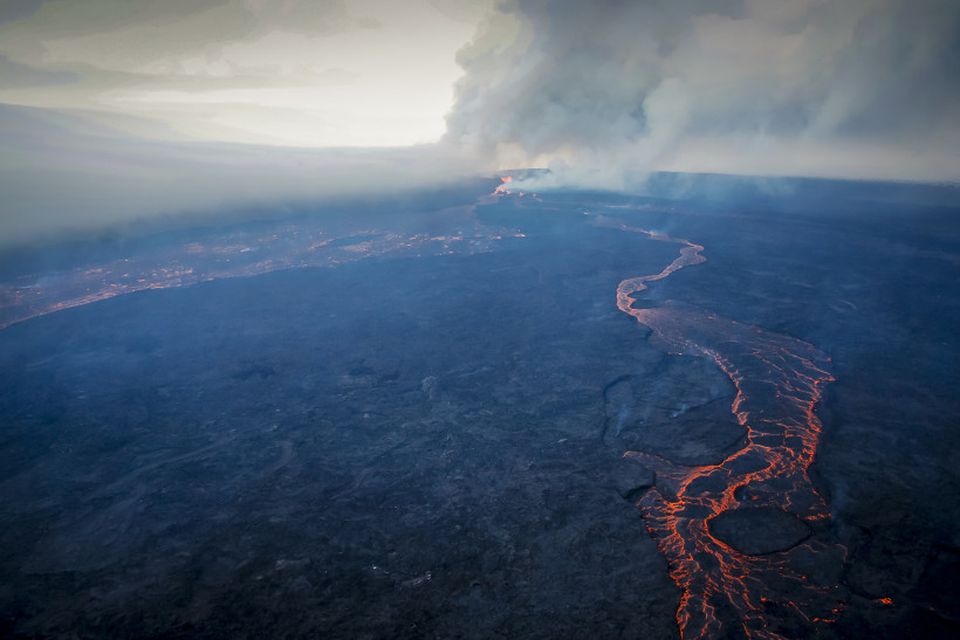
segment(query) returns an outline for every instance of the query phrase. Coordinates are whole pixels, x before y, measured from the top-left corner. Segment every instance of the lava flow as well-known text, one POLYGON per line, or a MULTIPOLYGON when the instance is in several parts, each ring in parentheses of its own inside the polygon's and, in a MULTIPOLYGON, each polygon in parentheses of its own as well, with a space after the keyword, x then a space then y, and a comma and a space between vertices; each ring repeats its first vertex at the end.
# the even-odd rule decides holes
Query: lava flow
POLYGON ((617 308, 651 329, 670 352, 711 358, 737 389, 730 410, 746 432, 741 447, 715 464, 688 467, 640 450, 625 453, 656 472, 656 484, 637 503, 670 568, 670 575, 682 592, 676 619, 683 638, 741 637, 760 638, 794 637, 808 633, 810 624, 833 621, 838 610, 836 576, 823 569, 841 564, 843 548, 810 538, 811 527, 829 518, 829 508, 808 477, 822 426, 814 411, 825 384, 833 380, 827 369, 828 358, 809 343, 672 302, 654 308, 635 308, 638 294, 681 268, 706 262, 699 245, 597 215, 596 223, 680 245, 680 255, 659 273, 623 280, 617 288, 617 308), (773 518, 754 535, 773 535, 784 520, 807 534, 768 549, 738 549, 711 531, 716 516, 742 508, 752 511, 732 514, 773 518))
POLYGON ((310 267, 330 267, 378 256, 409 256, 467 254, 491 251, 501 240, 524 237, 515 230, 481 225, 474 216, 475 205, 449 208, 423 215, 408 229, 326 229, 320 218, 275 223, 269 226, 255 225, 199 231, 189 242, 157 243, 131 255, 119 256, 66 269, 23 273, 0 283, 0 329, 27 319, 137 291, 187 286, 220 279, 255 275, 283 269, 310 267))

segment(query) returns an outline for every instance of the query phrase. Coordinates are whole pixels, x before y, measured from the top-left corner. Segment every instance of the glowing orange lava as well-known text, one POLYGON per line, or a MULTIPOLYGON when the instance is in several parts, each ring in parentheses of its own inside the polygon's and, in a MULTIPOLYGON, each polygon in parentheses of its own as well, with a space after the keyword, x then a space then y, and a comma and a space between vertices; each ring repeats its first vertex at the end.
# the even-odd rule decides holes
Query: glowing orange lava
POLYGON ((828 506, 812 484, 808 472, 818 446, 821 424, 815 412, 824 385, 834 379, 827 369, 829 359, 809 343, 675 303, 652 308, 634 308, 638 294, 682 268, 705 262, 702 246, 597 215, 596 223, 679 245, 679 256, 658 273, 626 279, 619 284, 616 294, 617 308, 651 329, 658 340, 674 353, 707 357, 727 376, 737 390, 730 410, 746 432, 743 446, 716 464, 687 467, 639 450, 624 453, 654 470, 657 483, 637 502, 670 568, 670 575, 682 591, 676 618, 682 638, 712 638, 731 634, 730 624, 740 625, 738 633, 751 638, 784 638, 811 622, 833 622, 841 609, 836 600, 836 587, 827 580, 811 580, 804 567, 811 555, 838 553, 838 547, 809 541, 785 551, 753 556, 741 553, 710 533, 709 522, 721 513, 745 505, 786 510, 811 524, 829 518, 828 506), (809 611, 824 612, 814 617, 809 611))
POLYGON ((470 254, 491 251, 498 242, 524 236, 511 229, 484 226, 474 218, 475 205, 464 205, 432 213, 448 231, 437 235, 435 227, 410 229, 403 232, 366 229, 332 232, 311 220, 298 223, 280 223, 264 232, 254 227, 201 236, 188 242, 160 245, 135 255, 70 269, 24 274, 0 283, 0 329, 24 320, 138 291, 186 286, 219 279, 250 276, 283 269, 335 266, 377 256, 470 254))

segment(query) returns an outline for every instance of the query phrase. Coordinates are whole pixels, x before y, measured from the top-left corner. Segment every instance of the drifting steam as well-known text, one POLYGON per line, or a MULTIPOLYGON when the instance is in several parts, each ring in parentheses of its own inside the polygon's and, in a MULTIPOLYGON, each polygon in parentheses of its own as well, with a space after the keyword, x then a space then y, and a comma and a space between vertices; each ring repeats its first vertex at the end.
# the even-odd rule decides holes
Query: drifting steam
POLYGON ((529 188, 571 184, 607 187, 627 187, 652 169, 727 173, 928 180, 960 179, 960 73, 960 5, 950 0, 720 0, 656 0, 647 2, 552 0, 510 0, 491 13, 473 42, 459 53, 466 75, 459 83, 457 106, 448 119, 448 141, 472 147, 482 156, 496 157, 502 166, 551 166, 553 173, 539 176, 529 188))
POLYGON ((150 139, 126 134, 73 114, 0 105, 0 189, 4 194, 4 204, 0 208, 0 247, 56 234, 138 221, 149 217, 218 214, 254 205, 282 209, 282 204, 356 196, 374 198, 445 185, 476 174, 473 167, 431 145, 395 148, 297 149, 251 145, 150 139))

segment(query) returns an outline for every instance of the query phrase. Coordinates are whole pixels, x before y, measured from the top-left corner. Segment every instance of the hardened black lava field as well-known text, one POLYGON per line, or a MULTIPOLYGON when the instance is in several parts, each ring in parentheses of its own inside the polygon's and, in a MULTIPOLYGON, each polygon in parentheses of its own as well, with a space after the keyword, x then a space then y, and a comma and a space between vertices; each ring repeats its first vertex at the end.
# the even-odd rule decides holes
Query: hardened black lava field
POLYGON ((658 198, 583 192, 536 194, 471 185, 366 216, 296 216, 102 242, 96 252, 60 250, 60 264, 8 259, 0 275, 0 545, 0 636, 15 638, 637 638, 948 638, 960 636, 960 457, 960 334, 960 221, 955 187, 775 180, 775 190, 707 176, 681 190, 664 174, 658 198))

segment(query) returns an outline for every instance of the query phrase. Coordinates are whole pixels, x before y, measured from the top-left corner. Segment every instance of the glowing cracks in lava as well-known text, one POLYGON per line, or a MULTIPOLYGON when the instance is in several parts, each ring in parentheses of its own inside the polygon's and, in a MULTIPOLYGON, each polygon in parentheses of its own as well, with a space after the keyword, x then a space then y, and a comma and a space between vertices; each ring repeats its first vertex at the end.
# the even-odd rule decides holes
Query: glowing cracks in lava
POLYGON ((682 638, 712 638, 727 635, 725 625, 738 624, 740 633, 750 638, 783 638, 813 622, 833 622, 843 606, 837 604, 836 585, 811 580, 803 567, 812 553, 842 556, 842 547, 808 540, 788 550, 762 555, 747 555, 711 534, 709 523, 721 513, 743 507, 788 511, 810 523, 829 519, 829 507, 813 486, 808 472, 818 446, 821 424, 815 412, 824 385, 834 379, 827 370, 828 358, 809 343, 672 302, 653 308, 636 309, 637 295, 680 269, 705 262, 702 245, 632 226, 611 217, 593 216, 596 224, 679 245, 679 256, 658 273, 622 280, 616 291, 617 308, 651 329, 672 353, 710 358, 736 388, 730 411, 745 431, 744 445, 716 464, 684 466, 644 451, 625 452, 657 473, 656 485, 637 502, 681 592, 676 618, 682 638), (819 617, 810 617, 810 610, 825 612, 819 617))

